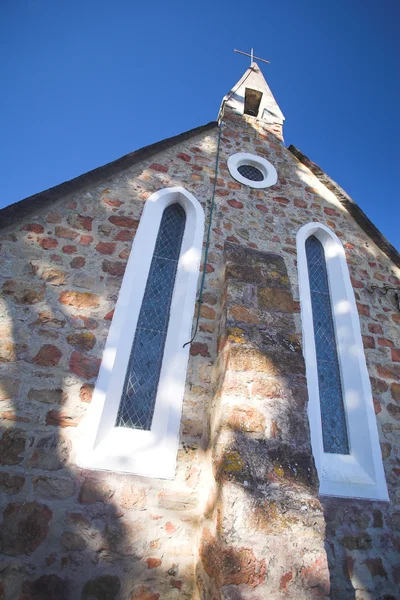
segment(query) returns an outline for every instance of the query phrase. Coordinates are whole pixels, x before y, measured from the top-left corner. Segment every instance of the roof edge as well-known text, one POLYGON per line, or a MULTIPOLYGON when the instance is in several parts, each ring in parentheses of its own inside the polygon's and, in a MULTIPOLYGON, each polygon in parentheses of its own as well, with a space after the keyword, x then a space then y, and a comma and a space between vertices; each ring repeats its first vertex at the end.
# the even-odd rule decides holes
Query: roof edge
POLYGON ((82 188, 95 183, 102 179, 106 179, 119 171, 133 166, 157 153, 161 152, 204 132, 213 129, 218 126, 217 121, 212 121, 207 124, 149 145, 132 152, 104 165, 87 172, 72 179, 40 192, 7 206, 0 210, 0 229, 4 229, 26 217, 32 212, 36 210, 42 209, 64 196, 77 191, 82 188))
POLYGON ((333 192, 340 202, 352 216, 354 219, 373 241, 392 261, 396 266, 400 268, 400 254, 396 249, 378 229, 363 211, 347 193, 332 179, 315 163, 312 161, 298 149, 293 145, 289 145, 288 150, 315 175, 319 181, 325 185, 329 190, 333 192))

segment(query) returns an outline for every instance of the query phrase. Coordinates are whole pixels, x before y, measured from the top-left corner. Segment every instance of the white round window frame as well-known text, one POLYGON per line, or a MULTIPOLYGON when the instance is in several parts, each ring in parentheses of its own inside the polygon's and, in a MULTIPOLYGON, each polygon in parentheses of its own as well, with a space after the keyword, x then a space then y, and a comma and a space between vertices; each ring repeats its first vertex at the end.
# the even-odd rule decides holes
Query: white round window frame
POLYGON ((262 189, 272 186, 277 182, 277 172, 274 166, 267 160, 259 156, 249 153, 235 153, 229 157, 227 163, 230 174, 238 182, 253 188, 262 189), (242 176, 238 170, 239 166, 248 165, 253 166, 260 170, 265 178, 261 181, 253 181, 242 176))

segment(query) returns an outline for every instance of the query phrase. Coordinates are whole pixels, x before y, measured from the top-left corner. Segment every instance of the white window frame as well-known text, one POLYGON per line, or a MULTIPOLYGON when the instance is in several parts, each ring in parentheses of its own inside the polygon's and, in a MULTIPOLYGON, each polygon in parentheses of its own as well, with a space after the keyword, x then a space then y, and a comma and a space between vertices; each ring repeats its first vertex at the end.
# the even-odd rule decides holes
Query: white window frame
POLYGON ((310 223, 302 227, 297 233, 297 249, 303 342, 309 398, 308 413, 310 425, 312 449, 320 481, 320 495, 389 500, 383 465, 369 377, 365 357, 356 303, 343 247, 338 237, 325 225, 318 223, 310 223), (326 263, 342 384, 344 407, 347 421, 350 455, 325 453, 323 447, 321 416, 319 394, 317 364, 310 288, 305 243, 307 238, 313 234, 323 245, 326 263))
POLYGON ((235 153, 228 158, 227 165, 231 175, 234 179, 243 184, 256 189, 263 189, 276 184, 277 180, 277 172, 274 166, 264 158, 254 154, 248 153, 235 153), (242 176, 238 170, 238 168, 243 165, 250 165, 259 169, 265 178, 261 181, 253 181, 242 176))
POLYGON ((91 404, 84 420, 78 463, 81 468, 131 473, 150 477, 168 479, 174 479, 183 397, 190 346, 182 347, 190 339, 197 287, 204 230, 204 211, 198 200, 182 187, 171 187, 154 192, 146 202, 127 265, 103 355, 100 369, 91 404), (140 310, 162 216, 166 207, 176 201, 185 209, 186 221, 172 299, 169 322, 151 430, 146 431, 115 426, 116 419, 140 310))

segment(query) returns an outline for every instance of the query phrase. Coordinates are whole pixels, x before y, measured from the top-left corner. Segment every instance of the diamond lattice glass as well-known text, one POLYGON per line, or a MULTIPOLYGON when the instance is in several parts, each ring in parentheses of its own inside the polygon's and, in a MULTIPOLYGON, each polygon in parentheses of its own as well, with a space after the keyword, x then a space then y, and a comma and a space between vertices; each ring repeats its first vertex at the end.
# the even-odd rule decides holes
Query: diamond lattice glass
POLYGON ((310 285, 317 363, 321 415, 324 451, 328 453, 343 454, 349 454, 349 449, 346 418, 344 407, 341 379, 332 310, 324 249, 320 241, 314 236, 310 236, 306 241, 306 252, 310 285))
POLYGON ((239 166, 237 170, 242 176, 249 180, 256 181, 262 181, 264 180, 264 176, 262 172, 256 167, 251 165, 245 164, 240 166, 239 166))
POLYGON ((116 426, 150 431, 153 415, 169 320, 170 308, 186 219, 185 211, 178 203, 167 206, 163 213, 141 307, 127 370, 120 404, 116 422, 116 426))

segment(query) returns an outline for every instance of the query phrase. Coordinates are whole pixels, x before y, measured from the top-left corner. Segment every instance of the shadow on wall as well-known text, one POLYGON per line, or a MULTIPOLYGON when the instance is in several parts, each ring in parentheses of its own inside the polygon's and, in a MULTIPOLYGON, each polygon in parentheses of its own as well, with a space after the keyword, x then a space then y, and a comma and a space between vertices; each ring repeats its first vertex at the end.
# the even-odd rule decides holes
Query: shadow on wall
MULTIPOLYGON (((3 520, 0 538, 2 556, 0 598, 22 600, 90 600, 160 600, 172 598, 191 598, 195 581, 193 571, 179 572, 179 561, 172 554, 169 569, 157 551, 179 525, 167 520, 168 511, 193 507, 171 504, 160 514, 151 508, 148 479, 130 476, 84 471, 74 465, 76 427, 90 399, 107 330, 97 317, 71 316, 60 301, 64 283, 61 270, 51 262, 39 269, 34 262, 44 258, 30 247, 19 252, 21 258, 27 253, 32 261, 25 264, 22 278, 14 279, 12 256, 3 262, 9 271, 2 286, 4 310, 12 321, 11 330, 4 334, 11 340, 0 386, 3 402, 2 421, 6 423, 0 443, 1 485, 3 492, 3 520), (154 525, 154 540, 150 535, 143 516, 146 508, 154 525), (165 519, 164 540, 155 537, 161 532, 156 521, 165 519), (28 381, 23 380, 27 367, 33 371, 28 381), (61 353, 59 346, 70 350, 61 353)), ((298 561, 293 538, 285 534, 288 528, 315 535, 324 528, 323 512, 317 498, 317 479, 308 440, 304 370, 293 374, 299 385, 295 394, 287 384, 284 364, 274 354, 277 337, 271 336, 268 325, 254 326, 245 344, 270 360, 282 389, 280 393, 267 399, 265 406, 280 415, 266 440, 264 425, 244 410, 232 416, 219 428, 218 391, 210 411, 212 424, 202 442, 212 464, 216 482, 205 508, 196 578, 202 600, 218 599, 222 588, 225 598, 247 600, 250 587, 257 598, 257 586, 273 573, 274 553, 281 551, 283 543, 294 566, 298 561), (246 541, 240 550, 240 535, 244 541, 249 530, 266 557, 258 560, 246 541), (243 510, 236 513, 236 498, 240 498, 243 510), (285 435, 280 431, 279 419, 287 425, 285 435), (291 439, 302 440, 296 447, 291 439)), ((308 578, 317 598, 326 596, 326 581, 319 578, 318 565, 312 572, 303 573, 294 568, 281 575, 278 585, 287 599, 296 577, 308 578)), ((264 217, 265 235, 274 242, 274 217, 284 218, 285 198, 281 198, 264 217)), ((345 584, 334 600, 356 598, 352 584, 344 571, 345 584)), ((224 197, 215 218, 215 227, 220 228, 227 209, 224 197)), ((234 243, 252 245, 234 231, 223 234, 234 243)), ((302 361, 298 341, 293 352, 294 364, 302 361)), ((279 139, 269 134, 272 147, 282 152, 279 139)), ((284 193, 284 183, 279 182, 269 191, 284 193)), ((336 559, 331 546, 328 555, 332 572, 336 559)), ((257 151, 268 156, 269 152, 260 145, 257 151)), ((83 291, 90 309, 91 294, 83 291)), ((113 301, 117 299, 119 284, 113 290, 113 301)), ((295 248, 288 246, 287 255, 295 255, 295 248)), ((313 213, 305 208, 306 218, 312 219, 313 213)), ((199 524, 193 516, 193 528, 199 524)), ((298 170, 299 181, 305 176, 298 170)), ((225 153, 231 152, 227 141, 225 153)), ((12 232, 7 238, 14 243, 12 232)), ((281 337, 281 345, 289 342, 281 337)))

